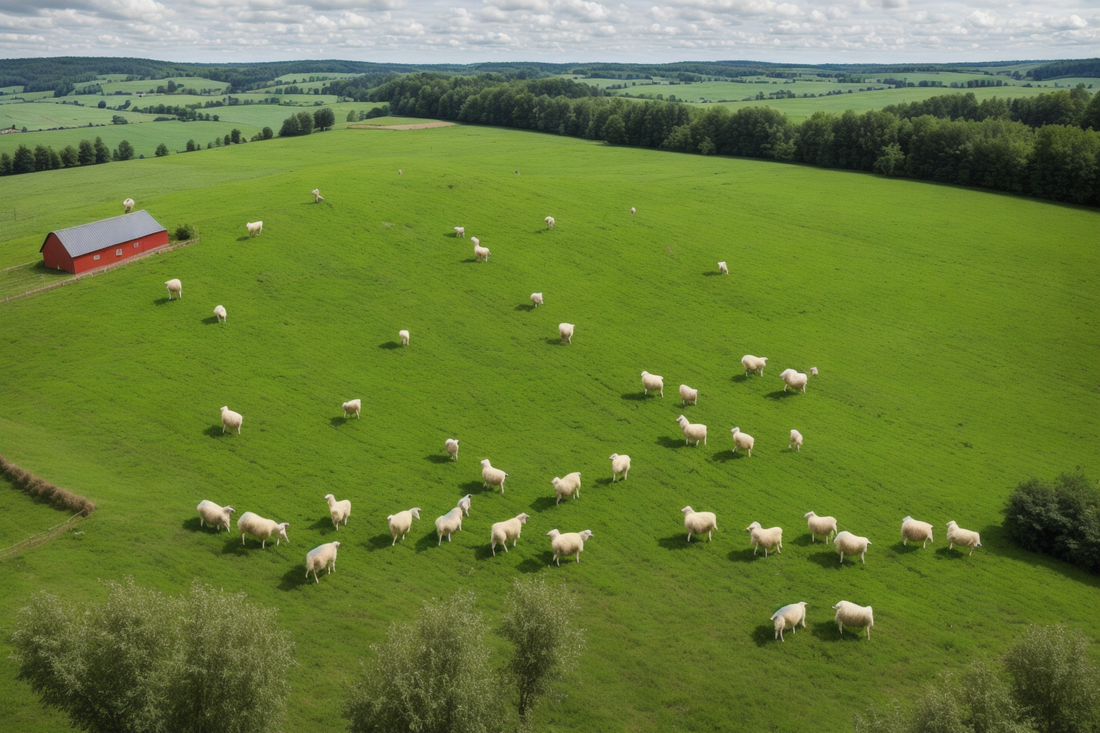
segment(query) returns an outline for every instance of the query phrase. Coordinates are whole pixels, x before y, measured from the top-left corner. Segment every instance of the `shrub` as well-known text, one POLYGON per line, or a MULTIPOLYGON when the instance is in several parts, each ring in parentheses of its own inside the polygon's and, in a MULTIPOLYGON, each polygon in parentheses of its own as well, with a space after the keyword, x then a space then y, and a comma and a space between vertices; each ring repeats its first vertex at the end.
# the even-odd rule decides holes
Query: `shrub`
POLYGON ((174 234, 174 239, 177 241, 184 241, 192 239, 195 237, 195 231, 193 226, 189 224, 181 224, 176 227, 174 234))
POLYGON ((49 501, 54 508, 80 512, 83 516, 87 516, 96 509, 95 504, 86 498, 63 489, 42 479, 14 464, 8 462, 4 457, 0 455, 0 473, 7 477, 15 487, 34 497, 49 501))
POLYGON ((1100 673, 1088 660, 1089 640, 1080 629, 1069 630, 1064 626, 1028 626, 1025 637, 1007 653, 1005 665, 1011 677, 1014 697, 1040 733, 1088 733, 1100 727, 1100 673))
POLYGON ((1021 483, 1009 497, 1003 512, 1005 517, 1004 525, 1009 538, 1025 549, 1048 554, 1067 561, 1093 573, 1100 573, 1100 491, 1082 474, 1063 473, 1051 483, 1032 478, 1021 483))
POLYGON ((169 151, 166 144, 162 143, 158 145, 155 151, 156 157, 163 157, 168 155, 169 151))

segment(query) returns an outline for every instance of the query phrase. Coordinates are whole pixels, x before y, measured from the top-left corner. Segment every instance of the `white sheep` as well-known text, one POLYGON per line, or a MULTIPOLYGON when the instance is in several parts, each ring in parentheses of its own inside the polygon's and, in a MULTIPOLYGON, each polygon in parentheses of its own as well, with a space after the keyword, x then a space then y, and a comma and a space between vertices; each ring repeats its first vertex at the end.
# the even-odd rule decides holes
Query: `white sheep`
POLYGON ((348 518, 351 512, 351 501, 346 499, 339 501, 335 499, 334 495, 330 493, 324 497, 329 507, 330 515, 337 532, 342 521, 346 527, 348 518))
POLYGON ((454 227, 455 238, 465 238, 465 231, 464 227, 458 226, 454 227))
POLYGON ((486 262, 491 253, 489 249, 475 244, 474 251, 476 260, 486 262))
POLYGON ((502 494, 504 493, 504 483, 508 474, 501 470, 491 466, 489 459, 484 459, 480 462, 482 467, 482 474, 485 488, 490 488, 490 485, 495 486, 499 486, 502 494))
POLYGON ((414 507, 414 508, 396 513, 387 517, 390 532, 393 537, 393 543, 390 545, 394 547, 399 537, 403 540, 411 527, 413 518, 419 519, 420 507, 414 507))
POLYGON ((613 478, 613 483, 617 481, 620 474, 622 475, 624 481, 628 478, 628 474, 631 466, 631 461, 630 456, 614 453, 609 457, 612 462, 613 478))
POLYGON ((556 493, 557 499, 556 504, 560 504, 561 498, 567 498, 572 495, 574 499, 578 498, 581 485, 581 472, 573 472, 561 477, 555 477, 551 480, 556 493))
POLYGON ((718 271, 720 274, 727 275, 729 274, 728 266, 726 261, 719 261, 718 264, 718 271))
POLYGON ((408 330, 403 329, 399 331, 399 337, 403 346, 409 346, 410 335, 408 330))
POLYGON ((811 376, 817 376, 818 374, 818 368, 816 367, 811 367, 809 372, 811 376))
POLYGON ((786 369, 780 375, 781 379, 785 382, 784 392, 786 392, 788 387, 796 391, 800 390, 805 393, 808 380, 808 375, 804 373, 800 373, 793 369, 786 369))
POLYGON ((461 509, 465 516, 469 516, 469 512, 471 505, 472 494, 468 494, 463 497, 457 502, 457 507, 461 509))
POLYGON ((694 424, 689 422, 685 416, 681 415, 675 420, 680 426, 685 439, 685 446, 693 440, 696 447, 701 440, 706 446, 707 432, 706 425, 700 423, 694 424))
POLYGON ((691 541, 692 534, 701 535, 706 533, 708 537, 708 541, 711 541, 712 531, 716 529, 716 515, 712 512, 695 512, 691 506, 687 506, 681 510, 684 516, 684 526, 687 531, 687 542, 691 541))
POLYGON ((453 461, 457 461, 457 457, 459 450, 459 440, 455 439, 447 439, 445 442, 445 449, 451 456, 453 461))
POLYGON ((632 206, 630 210, 630 212, 632 215, 636 214, 636 208, 632 206))
POLYGON ((793 428, 790 432, 790 439, 788 449, 793 448, 800 452, 800 449, 803 443, 803 435, 797 430, 793 428))
POLYGON ((693 405, 697 405, 698 397, 698 389, 689 387, 688 385, 681 384, 679 388, 679 392, 682 399, 682 406, 686 406, 687 401, 691 401, 693 405))
POLYGON ((651 390, 659 392, 663 399, 663 376, 655 375, 651 374, 647 371, 641 371, 641 377, 645 396, 651 390))
POLYGON ((507 540, 513 540, 513 547, 515 547, 521 534, 522 526, 530 516, 525 513, 521 513, 514 518, 500 522, 494 523, 491 528, 491 548, 493 556, 495 557, 495 548, 499 543, 508 553, 507 540))
POLYGON ((470 238, 470 242, 475 245, 475 248, 480 245, 480 241, 478 237, 472 236, 470 238))
POLYGON ((786 605, 775 612, 770 619, 774 622, 775 636, 782 642, 784 641, 783 634, 785 630, 791 630, 792 634, 795 633, 797 625, 801 623, 804 629, 806 626, 806 602, 800 602, 792 604, 786 605))
POLYGON ((537 293, 531 293, 530 299, 536 308, 544 303, 543 295, 542 291, 537 293))
POLYGON ((845 555, 859 555, 863 564, 865 565, 865 554, 867 547, 873 544, 868 538, 857 536, 847 531, 842 531, 837 533, 833 540, 833 543, 840 557, 840 562, 842 565, 845 555))
POLYGON ((227 317, 227 312, 223 305, 217 305, 213 310, 214 315, 218 318, 219 322, 225 322, 227 317))
POLYGON ((768 357, 758 357, 751 355, 744 355, 741 360, 742 365, 745 371, 746 376, 751 372, 756 372, 762 377, 763 373, 768 357))
POLYGON ((316 583, 320 584, 317 575, 318 570, 327 569, 328 573, 335 572, 335 563, 337 555, 337 551, 341 544, 338 540, 334 542, 323 544, 313 549, 307 553, 306 560, 306 579, 308 580, 309 574, 312 570, 316 583))
POLYGON ((972 556, 974 547, 982 547, 979 533, 971 530, 967 530, 959 527, 956 522, 952 520, 946 523, 947 533, 947 538, 949 542, 949 549, 953 549, 953 544, 959 544, 960 548, 967 547, 971 548, 969 555, 972 556))
POLYGON ((438 517, 435 521, 435 525, 439 539, 437 547, 441 545, 442 538, 445 534, 449 542, 451 541, 451 535, 456 531, 461 531, 463 512, 461 506, 456 506, 444 515, 438 517))
POLYGON ((222 507, 208 500, 203 500, 196 506, 200 517, 200 526, 205 526, 207 523, 219 530, 224 526, 227 532, 230 532, 231 524, 231 514, 236 510, 231 506, 222 507))
POLYGON ((281 540, 285 538, 290 545, 286 532, 289 522, 278 523, 273 520, 261 517, 252 512, 245 512, 238 519, 237 526, 242 538, 242 545, 245 544, 245 538, 246 534, 262 541, 262 549, 266 549, 266 542, 272 535, 276 535, 277 545, 281 544, 281 540))
POLYGON ((182 299, 182 285, 180 279, 172 279, 165 282, 169 295, 169 300, 173 300, 173 293, 179 298, 182 299))
POLYGON ((570 323, 559 323, 559 337, 563 343, 571 344, 571 340, 574 333, 575 325, 570 323))
POLYGON ((135 205, 135 201, 129 197, 123 200, 124 213, 131 213, 135 205))
POLYGON ((754 522, 745 529, 750 533, 750 542, 753 544, 755 556, 759 547, 765 548, 765 557, 767 557, 769 549, 775 549, 781 555, 782 543, 782 529, 778 527, 763 529, 758 522, 754 522))
POLYGON ((403 175, 403 171, 402 169, 398 169, 398 173, 399 175, 403 175))
POLYGON ((345 417, 349 414, 354 412, 355 416, 359 419, 361 410, 361 399, 357 398, 342 403, 343 412, 345 417))
POLYGON ((922 542, 922 548, 926 548, 928 541, 933 541, 933 525, 928 523, 913 519, 910 515, 902 519, 901 532, 901 536, 903 539, 903 545, 907 545, 908 541, 922 542))
POLYGON ((223 435, 228 427, 229 429, 236 428, 239 435, 243 421, 243 417, 241 414, 231 410, 226 406, 222 406, 220 409, 223 428, 223 435))
POLYGON ((555 220, 553 216, 548 216, 544 219, 547 229, 553 229, 555 224, 555 220))
POLYGON ((744 448, 751 459, 751 452, 754 445, 754 438, 746 433, 741 432, 739 427, 733 427, 731 431, 733 446, 732 452, 736 455, 738 448, 744 448))
POLYGON ((546 534, 551 537, 551 545, 555 562, 560 568, 560 558, 576 554, 576 563, 580 562, 580 554, 584 548, 584 542, 594 534, 589 529, 579 533, 560 533, 558 529, 554 529, 546 534))
POLYGON ((263 222, 261 221, 246 223, 246 228, 249 234, 249 237, 257 236, 262 234, 263 222))
POLYGON ((871 606, 864 607, 848 601, 842 600, 832 607, 837 611, 835 618, 842 636, 845 626, 856 628, 865 628, 868 641, 870 637, 870 630, 873 625, 873 610, 871 606))
POLYGON ((810 511, 803 516, 807 519, 808 528, 811 533, 811 541, 816 543, 816 537, 822 536, 825 542, 829 542, 830 536, 838 532, 837 521, 833 516, 818 516, 815 512, 810 511))
POLYGON ((311 192, 315 199, 315 203, 319 203, 324 201, 324 197, 320 194, 319 189, 315 189, 311 192))

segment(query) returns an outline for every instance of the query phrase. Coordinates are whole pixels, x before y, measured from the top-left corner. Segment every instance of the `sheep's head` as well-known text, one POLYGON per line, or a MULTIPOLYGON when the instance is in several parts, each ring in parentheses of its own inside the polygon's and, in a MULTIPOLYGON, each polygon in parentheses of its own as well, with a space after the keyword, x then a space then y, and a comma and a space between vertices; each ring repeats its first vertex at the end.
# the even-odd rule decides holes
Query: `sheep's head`
POLYGON ((694 513, 694 511, 691 506, 687 506, 681 510, 683 514, 687 515, 690 514, 694 513))
POLYGON ((522 513, 516 517, 520 522, 521 524, 525 524, 527 519, 530 517, 526 513, 522 513))
POLYGON ((554 538, 558 537, 560 534, 559 530, 555 528, 547 532, 547 536, 554 538))
POLYGON ((592 530, 585 530, 579 533, 579 534, 583 542, 587 540, 593 536, 592 530))
POLYGON ((480 461, 480 465, 484 468, 492 467, 491 466, 489 459, 484 459, 480 461))
POLYGON ((813 511, 807 512, 809 513, 804 514, 804 518, 809 518, 818 516, 813 511))
POLYGON ((410 511, 410 513, 414 518, 419 519, 420 508, 419 507, 415 507, 408 511, 410 511))
POLYGON ((745 529, 747 530, 745 531, 750 531, 750 532, 754 529, 760 529, 761 527, 760 523, 755 521, 745 529))
POLYGON ((289 525, 289 522, 283 522, 278 525, 276 529, 277 533, 281 536, 282 539, 286 541, 290 544, 287 535, 286 530, 289 525))

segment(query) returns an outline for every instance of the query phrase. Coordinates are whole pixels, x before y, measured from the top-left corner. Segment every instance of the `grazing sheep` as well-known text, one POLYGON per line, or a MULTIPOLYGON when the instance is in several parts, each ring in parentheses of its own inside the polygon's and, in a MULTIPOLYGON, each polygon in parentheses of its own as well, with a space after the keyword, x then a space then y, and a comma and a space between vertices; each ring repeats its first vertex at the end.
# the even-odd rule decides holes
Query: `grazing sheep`
POLYGON ((324 497, 328 504, 331 518, 336 529, 338 531, 341 521, 346 527, 348 518, 351 512, 351 501, 346 499, 339 501, 335 499, 334 495, 330 493, 324 497))
POLYGON ((732 453, 736 454, 738 448, 745 449, 751 459, 751 452, 754 445, 754 438, 746 433, 741 432, 739 427, 734 427, 731 430, 733 445, 732 453))
POLYGON ((495 557, 495 546, 500 545, 508 552, 507 541, 512 540, 515 547, 521 534, 522 526, 530 516, 525 513, 521 513, 514 518, 500 522, 494 523, 491 528, 491 548, 493 556, 495 557))
POLYGON ((623 480, 626 481, 631 465, 631 458, 627 455, 622 455, 615 453, 609 457, 612 462, 613 476, 613 483, 617 481, 619 475, 622 474, 623 480))
POLYGON ((818 368, 816 367, 811 367, 809 373, 812 376, 817 376, 818 374, 818 368))
POLYGON ((636 208, 632 206, 630 210, 630 212, 632 215, 636 214, 636 208))
POLYGON ((543 293, 540 292, 536 293, 531 293, 530 299, 536 308, 544 303, 543 293))
POLYGON ((842 636, 845 626, 856 628, 865 628, 868 641, 870 637, 870 629, 874 626, 872 606, 865 607, 843 600, 832 607, 837 611, 835 618, 842 636))
POLYGON ((572 495, 574 499, 579 498, 579 490, 581 486, 581 472, 572 472, 561 478, 555 477, 551 480, 555 490, 557 498, 556 504, 560 504, 561 498, 567 498, 572 495))
POLYGON ((805 629, 806 625, 806 602, 799 602, 792 604, 786 605, 775 612, 770 618, 774 623, 775 635, 781 642, 785 641, 783 637, 784 630, 791 630, 794 634, 797 626, 800 622, 805 629))
POLYGON ((399 337, 403 346, 408 346, 409 344, 410 335, 408 330, 403 329, 399 331, 399 337))
POLYGON ((953 544, 959 544, 960 548, 965 547, 971 547, 969 555, 972 556, 974 547, 982 547, 979 533, 974 531, 968 530, 959 527, 954 520, 947 522, 947 538, 949 542, 949 549, 953 549, 953 544))
POLYGON ((762 377, 763 373, 768 357, 756 357, 752 355, 744 355, 741 361, 746 376, 751 372, 756 372, 762 377))
POLYGON ((249 237, 257 236, 262 234, 263 222, 261 221, 246 223, 246 228, 249 234, 249 237))
POLYGON ((315 189, 311 192, 315 199, 315 203, 319 203, 324 201, 324 197, 320 194, 319 189, 315 189))
POLYGON ((833 538, 833 543, 840 557, 840 562, 842 565, 845 555, 859 555, 863 564, 865 565, 865 553, 868 546, 872 545, 868 538, 857 536, 847 531, 841 531, 833 538))
POLYGON ((350 413, 354 412, 358 420, 360 418, 361 406, 361 399, 357 398, 343 403, 342 407, 345 418, 350 413))
POLYGON ((679 388, 679 392, 682 399, 682 406, 686 406, 687 401, 691 401, 693 405, 697 405, 698 395, 698 389, 692 388, 682 383, 679 388))
POLYGON ((790 440, 788 449, 793 448, 800 452, 800 449, 803 442, 803 435, 797 430, 793 428, 790 432, 790 440))
POLYGON ((124 213, 131 213, 135 205, 135 201, 129 197, 123 200, 124 213))
POLYGON ((289 542, 286 532, 289 522, 278 523, 272 520, 261 517, 251 512, 245 512, 238 519, 237 527, 242 537, 242 545, 244 545, 246 534, 262 541, 262 549, 266 549, 266 539, 276 534, 277 545, 281 544, 281 540, 285 539, 289 542))
POLYGON ((508 474, 501 470, 491 466, 489 459, 484 459, 480 462, 482 467, 482 474, 485 488, 490 488, 490 485, 499 486, 502 494, 504 493, 504 483, 508 474))
POLYGON ((830 536, 838 532, 836 519, 831 516, 818 516, 815 512, 811 511, 803 515, 807 520, 808 529, 810 530, 812 542, 816 542, 816 537, 822 536, 825 542, 829 541, 830 536))
POLYGON ((567 344, 571 344, 571 339, 574 333, 575 325, 568 323, 559 323, 559 335, 562 342, 567 344))
POLYGON ((420 507, 415 507, 409 510, 402 511, 387 517, 390 532, 394 539, 390 547, 395 546, 398 537, 403 540, 411 527, 413 518, 419 519, 420 507))
POLYGON ((478 237, 472 236, 470 238, 470 242, 475 245, 475 247, 479 246, 480 245, 480 241, 478 237))
POLYGON ((778 527, 763 529, 758 522, 754 522, 746 529, 750 534, 750 541, 753 545, 754 549, 754 555, 756 555, 758 547, 764 547, 765 551, 765 557, 767 557, 769 549, 775 548, 778 553, 781 554, 782 544, 782 529, 778 527))
POLYGON ((641 375, 645 396, 651 390, 659 392, 663 399, 663 376, 654 375, 642 370, 641 375))
POLYGON ((796 391, 800 390, 805 393, 808 380, 808 375, 804 373, 800 373, 792 369, 785 369, 780 376, 785 383, 784 392, 790 387, 796 391))
POLYGON ((683 414, 675 420, 680 426, 685 438, 685 446, 693 440, 697 447, 701 439, 704 445, 706 445, 706 434, 707 430, 706 425, 700 423, 696 424, 690 423, 683 414))
POLYGON ((728 265, 726 261, 719 261, 718 264, 718 273, 725 275, 729 275, 728 265))
POLYGON ((712 535, 712 531, 716 529, 716 515, 712 512, 695 512, 690 505, 681 510, 684 516, 684 526, 687 531, 687 542, 691 541, 692 534, 701 535, 706 533, 708 537, 708 541, 711 541, 712 535))
POLYGON ((445 442, 445 449, 451 456, 453 461, 457 461, 457 457, 459 450, 459 440, 455 439, 447 439, 445 442))
POLYGON ((475 259, 479 261, 487 262, 488 258, 491 253, 489 249, 478 245, 475 245, 474 249, 475 259))
POLYGON ((165 282, 169 295, 169 300, 173 300, 173 293, 179 298, 182 299, 182 285, 180 279, 172 279, 165 282))
POLYGON ((465 516, 469 516, 469 512, 471 505, 472 494, 467 494, 458 501, 457 506, 458 508, 462 509, 465 516))
POLYGON ((568 557, 575 554, 577 563, 579 563, 580 554, 583 550, 585 541, 593 535, 592 531, 588 530, 578 533, 561 533, 556 528, 546 534, 551 537, 551 545, 554 555, 554 561, 560 568, 560 557, 568 557))
POLYGON ((451 541, 451 535, 456 531, 461 531, 463 512, 461 506, 457 506, 442 516, 438 517, 435 521, 435 525, 439 539, 437 547, 441 545, 442 538, 445 534, 449 542, 451 541))
POLYGON ((239 435, 243 421, 243 416, 239 413, 230 410, 227 406, 220 407, 221 419, 223 426, 223 435, 228 427, 230 429, 236 428, 239 435))
POLYGON ((454 227, 455 238, 465 238, 465 231, 464 227, 458 226, 454 227))
POLYGON ((306 579, 308 580, 309 574, 312 570, 315 579, 315 583, 320 584, 317 575, 317 571, 326 568, 329 574, 335 571, 335 563, 337 555, 337 551, 341 544, 338 540, 333 542, 320 545, 307 553, 306 560, 306 579))
POLYGON ((196 506, 200 517, 200 526, 205 526, 207 523, 216 528, 220 531, 220 527, 224 526, 227 532, 230 532, 231 523, 231 519, 230 515, 236 510, 230 506, 222 507, 208 500, 203 500, 196 506))
POLYGON ((911 516, 907 516, 902 520, 901 531, 901 536, 903 539, 903 545, 907 545, 908 541, 922 542, 922 548, 926 548, 927 542, 933 541, 933 525, 918 520, 914 520, 911 516))
POLYGON ((555 224, 555 219, 551 216, 547 216, 544 220, 548 229, 553 229, 555 224))
POLYGON ((213 311, 214 315, 218 318, 219 322, 225 322, 227 317, 227 312, 223 305, 217 305, 213 311))

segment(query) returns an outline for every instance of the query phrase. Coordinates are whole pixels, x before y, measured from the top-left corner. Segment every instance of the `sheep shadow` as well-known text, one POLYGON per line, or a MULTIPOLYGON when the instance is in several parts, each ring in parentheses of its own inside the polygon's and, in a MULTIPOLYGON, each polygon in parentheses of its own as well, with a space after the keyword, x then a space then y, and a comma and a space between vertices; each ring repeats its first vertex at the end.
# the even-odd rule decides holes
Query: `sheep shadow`
POLYGON ((541 555, 546 562, 545 563, 536 558, 529 558, 519 563, 515 568, 520 572, 526 574, 536 573, 544 569, 548 563, 552 565, 553 555, 551 552, 545 552, 541 555))
POLYGON ((685 444, 682 439, 669 437, 670 436, 659 436, 655 442, 659 445, 666 448, 677 449, 692 447, 685 444))
POLYGON ((907 545, 900 541, 899 541, 893 545, 894 551, 898 554, 906 555, 921 551, 923 549, 919 544, 907 545))
POLYGON ((242 556, 248 553, 248 547, 242 543, 239 534, 231 534, 223 546, 222 550, 222 554, 233 554, 242 556))
POLYGON ((721 274, 721 273, 713 271, 705 271, 701 274, 705 277, 711 277, 716 276, 721 274))
POLYGON ((203 324, 211 325, 219 323, 220 320, 218 316, 214 315, 209 317, 202 319, 203 324))
MULTIPOLYGON (((207 531, 207 527, 203 526, 200 518, 196 516, 197 517, 192 517, 182 522, 181 525, 182 529, 193 532, 207 531)), ((210 530, 214 529, 212 526, 210 530)))
POLYGON ((516 311, 522 311, 529 312, 535 310, 535 306, 532 304, 519 304, 513 309, 516 311))
MULTIPOLYGON (((779 639, 775 639, 775 630, 774 625, 761 624, 755 628, 751 635, 752 640, 759 648, 771 643, 780 643, 779 639)), ((785 635, 791 631, 784 631, 785 635)))
POLYGON ((970 548, 964 548, 960 546, 960 548, 949 549, 947 546, 943 546, 934 550, 934 553, 938 558, 955 561, 956 560, 964 560, 969 558, 967 552, 970 548))
POLYGON ((866 641, 866 631, 860 630, 857 634, 850 631, 842 633, 838 628, 835 620, 831 621, 822 621, 809 625, 811 635, 817 638, 829 641, 840 642, 857 643, 861 641, 866 641))
POLYGON ((801 535, 801 534, 789 540, 784 540, 785 544, 792 544, 805 547, 821 543, 812 542, 812 536, 809 534, 801 535))
MULTIPOLYGON (((698 543, 694 540, 690 543, 687 540, 687 532, 686 531, 667 537, 659 539, 656 544, 665 549, 674 551, 689 549, 698 543)), ((706 542, 706 540, 701 541, 706 542)))
POLYGON ((340 427, 344 425, 348 422, 348 418, 345 416, 338 416, 330 418, 330 423, 332 427, 340 427))
POLYGON ((246 242, 253 238, 248 235, 244 235, 244 236, 239 237, 234 241, 239 242, 246 242))
POLYGON ((306 575, 304 569, 304 563, 300 566, 296 566, 284 573, 278 585, 279 590, 285 591, 289 591, 308 584, 314 584, 312 574, 306 575))
POLYGON ((212 425, 202 432, 209 437, 216 439, 227 436, 230 433, 222 425, 212 425))
POLYGON ((570 345, 559 337, 554 338, 546 338, 545 341, 548 345, 557 346, 565 346, 570 345))
POLYGON ((332 518, 329 517, 325 518, 320 518, 306 528, 312 530, 316 530, 324 534, 332 533, 338 531, 333 527, 332 518))
POLYGON ((759 560, 764 560, 763 555, 758 555, 754 556, 752 546, 739 550, 733 550, 728 553, 728 559, 732 562, 750 563, 759 560))
POLYGON ((776 390, 776 391, 769 393, 765 395, 766 398, 775 401, 783 400, 802 393, 793 391, 776 390))
POLYGON ((731 450, 727 449, 723 449, 712 455, 712 460, 722 463, 749 457, 742 452, 736 454, 731 450))
POLYGON ((436 531, 432 530, 431 532, 422 536, 415 542, 414 547, 416 553, 418 554, 428 550, 435 549, 440 545, 439 541, 439 537, 436 531))
POLYGON ((365 542, 364 545, 369 551, 374 551, 392 548, 393 538, 389 533, 376 535, 365 542))
POLYGON ((614 484, 619 483, 610 478, 601 478, 593 480, 593 485, 607 486, 611 486, 614 484))
POLYGON ((839 554, 835 552, 815 552, 808 557, 811 561, 826 569, 834 569, 843 568, 845 564, 852 565, 851 561, 854 557, 856 565, 861 565, 860 560, 856 557, 852 556, 847 558, 849 562, 845 563, 841 563, 839 554))
POLYGON ((459 490, 472 495, 476 495, 484 493, 497 493, 494 488, 485 486, 484 482, 473 480, 464 483, 460 485, 459 490))
POLYGON ((556 497, 543 496, 535 499, 529 506, 532 511, 539 512, 549 509, 557 505, 556 497))
POLYGON ((394 350, 402 348, 402 343, 394 341, 390 341, 380 344, 379 347, 380 349, 389 350, 394 350))
POLYGON ((479 260, 475 257, 466 259, 460 261, 461 264, 476 264, 479 260))
POLYGON ((437 464, 445 464, 454 462, 450 456, 450 455, 430 454, 425 456, 425 460, 437 464))
POLYGON ((730 378, 732 382, 739 383, 747 382, 751 376, 747 374, 737 374, 730 378))
POLYGON ((167 297, 161 297, 152 301, 155 306, 160 306, 169 302, 176 299, 170 299, 167 297))
POLYGON ((643 401, 648 399, 648 395, 644 392, 642 393, 626 393, 621 395, 621 399, 625 400, 638 401, 643 401))

